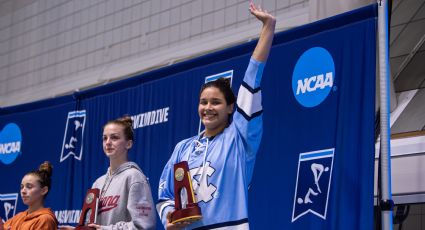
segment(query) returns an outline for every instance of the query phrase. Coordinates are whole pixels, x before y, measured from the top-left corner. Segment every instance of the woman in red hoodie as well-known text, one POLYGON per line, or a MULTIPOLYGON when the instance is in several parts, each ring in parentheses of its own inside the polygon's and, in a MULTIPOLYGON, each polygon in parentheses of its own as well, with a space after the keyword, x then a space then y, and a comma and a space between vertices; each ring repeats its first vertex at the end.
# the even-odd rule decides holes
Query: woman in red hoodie
POLYGON ((0 230, 7 230, 24 229, 33 230, 44 229, 46 230, 57 229, 58 222, 50 208, 44 208, 44 200, 50 190, 51 184, 52 165, 48 162, 45 162, 40 165, 39 169, 28 173, 22 179, 20 191, 23 203, 28 206, 27 210, 19 213, 9 220, 2 224, 3 221, 0 218, 0 230))

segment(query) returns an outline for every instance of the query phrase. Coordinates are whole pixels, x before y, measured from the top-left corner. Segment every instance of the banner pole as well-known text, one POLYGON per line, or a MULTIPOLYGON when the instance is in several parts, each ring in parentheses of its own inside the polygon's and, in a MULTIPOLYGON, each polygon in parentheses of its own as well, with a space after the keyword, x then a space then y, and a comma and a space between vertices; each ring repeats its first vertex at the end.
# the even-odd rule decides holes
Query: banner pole
POLYGON ((388 4, 387 0, 378 0, 378 37, 379 41, 378 48, 379 52, 378 56, 379 62, 380 105, 380 140, 381 184, 381 196, 380 200, 381 218, 382 230, 388 230, 393 229, 392 213, 394 204, 392 200, 391 183, 391 173, 390 130, 389 120, 390 106, 389 100, 390 98, 389 93, 390 87, 389 89, 390 78, 389 74, 388 27, 388 4))

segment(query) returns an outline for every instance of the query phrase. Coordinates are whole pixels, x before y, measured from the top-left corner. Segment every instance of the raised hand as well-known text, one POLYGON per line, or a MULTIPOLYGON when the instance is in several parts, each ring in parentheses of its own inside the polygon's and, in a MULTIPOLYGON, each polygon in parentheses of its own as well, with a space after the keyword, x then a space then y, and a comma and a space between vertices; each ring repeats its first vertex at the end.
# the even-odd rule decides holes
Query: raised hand
POLYGON ((256 6, 253 2, 252 0, 251 0, 249 6, 250 13, 253 15, 263 23, 264 25, 269 24, 273 24, 273 26, 274 26, 276 19, 274 16, 267 12, 268 11, 263 9, 259 6, 256 6))
POLYGON ((253 15, 264 24, 260 33, 260 37, 252 56, 256 60, 262 62, 266 61, 269 55, 274 35, 275 28, 276 22, 276 18, 265 10, 261 9, 261 7, 255 5, 252 0, 250 2, 249 9, 252 15, 253 15))

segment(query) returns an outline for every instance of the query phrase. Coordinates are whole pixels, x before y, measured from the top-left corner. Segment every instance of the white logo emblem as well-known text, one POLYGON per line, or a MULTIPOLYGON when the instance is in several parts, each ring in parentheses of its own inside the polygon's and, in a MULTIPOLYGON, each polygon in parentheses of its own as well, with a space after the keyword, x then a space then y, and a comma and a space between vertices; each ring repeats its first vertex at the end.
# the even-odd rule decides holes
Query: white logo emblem
POLYGON ((80 111, 73 111, 68 113, 67 121, 64 136, 62 150, 60 160, 60 163, 70 156, 73 155, 76 160, 81 160, 82 156, 83 146, 83 137, 86 118, 86 110, 80 111))
POLYGON ((218 189, 212 184, 208 184, 208 177, 210 177, 214 174, 215 170, 214 168, 210 167, 210 162, 206 162, 206 163, 204 167, 200 167, 194 168, 190 170, 190 173, 192 177, 192 183, 197 202, 203 201, 204 202, 208 202, 212 200, 214 192, 218 189), (205 170, 204 169, 205 166, 205 170))
POLYGON ((333 84, 333 72, 329 72, 324 75, 325 74, 320 74, 316 76, 312 76, 312 77, 297 81, 297 88, 296 95, 303 94, 307 92, 313 92, 317 90, 318 89, 322 89, 322 91, 325 87, 329 87, 332 88, 333 84))
POLYGON ((11 193, 7 194, 0 194, 0 200, 2 204, 4 212, 0 216, 3 220, 7 220, 15 215, 17 203, 18 195, 18 193, 11 193))
POLYGON ((332 171, 333 165, 334 149, 326 149, 317 151, 304 153, 300 154, 298 163, 297 182, 295 189, 293 212, 292 218, 292 222, 304 215, 311 213, 326 220, 328 199, 330 190, 332 171))

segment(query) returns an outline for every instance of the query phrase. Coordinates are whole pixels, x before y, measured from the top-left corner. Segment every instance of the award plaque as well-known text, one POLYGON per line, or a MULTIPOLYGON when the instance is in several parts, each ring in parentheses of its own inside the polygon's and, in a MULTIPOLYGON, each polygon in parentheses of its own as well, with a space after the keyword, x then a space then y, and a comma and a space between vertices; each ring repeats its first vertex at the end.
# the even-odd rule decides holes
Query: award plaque
POLYGON ((174 187, 175 207, 175 211, 171 215, 170 220, 171 218, 171 223, 186 222, 194 222, 202 218, 201 210, 197 203, 196 203, 192 186, 191 178, 189 169, 187 161, 183 161, 174 165, 174 187), (187 193, 187 202, 186 207, 183 207, 182 201, 181 197, 182 195, 183 187, 187 193))
POLYGON ((99 189, 95 188, 94 189, 90 189, 87 191, 80 217, 79 223, 76 228, 76 230, 87 230, 96 229, 87 226, 85 225, 92 223, 96 223, 96 221, 98 209, 99 189))

